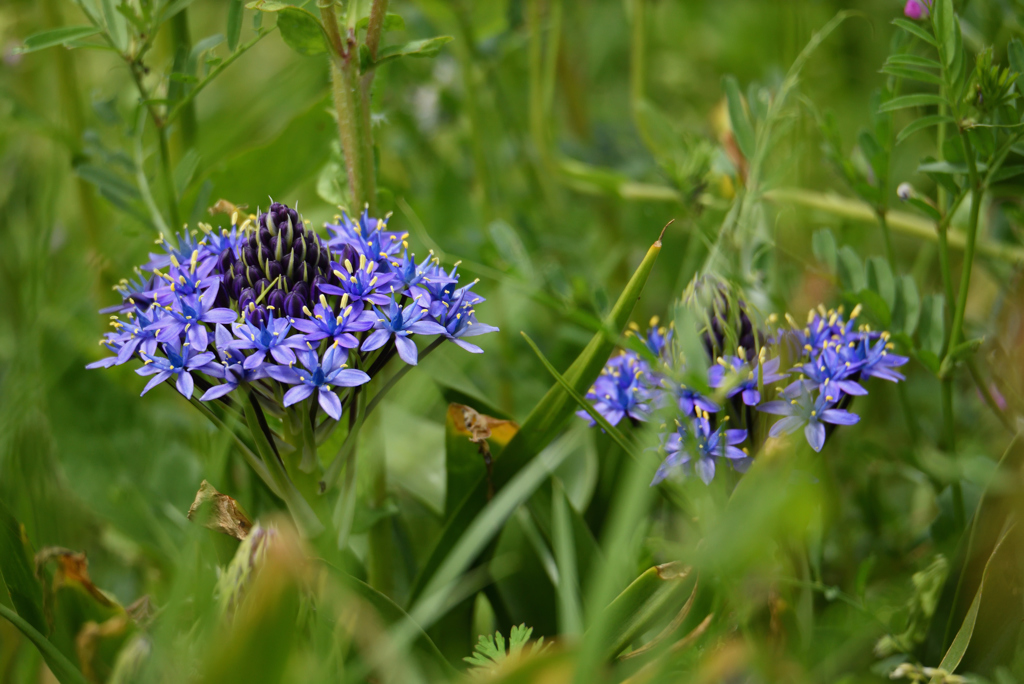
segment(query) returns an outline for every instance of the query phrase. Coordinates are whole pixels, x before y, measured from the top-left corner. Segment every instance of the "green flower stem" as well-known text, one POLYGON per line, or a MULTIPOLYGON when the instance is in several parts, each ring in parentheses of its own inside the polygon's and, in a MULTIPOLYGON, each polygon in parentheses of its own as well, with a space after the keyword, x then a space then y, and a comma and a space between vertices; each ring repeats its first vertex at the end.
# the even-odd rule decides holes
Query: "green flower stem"
MULTIPOLYGON (((375 61, 377 56, 381 37, 389 3, 389 0, 373 0, 370 11, 368 24, 366 31, 365 44, 368 49, 371 61, 375 61)), ((363 79, 367 81, 372 81, 374 70, 370 70, 363 79)))
POLYGON ((369 126, 368 106, 365 102, 359 76, 359 57, 354 31, 349 31, 347 38, 342 38, 333 0, 323 0, 320 5, 321 15, 330 46, 332 89, 337 118, 339 136, 344 154, 350 196, 353 212, 367 205, 372 215, 376 206, 375 176, 372 135, 369 126))
POLYGON ((881 208, 877 211, 878 221, 884 240, 887 259, 891 268, 896 272, 896 263, 895 254, 887 219, 888 208, 881 208))
POLYGON ((173 172, 171 163, 167 132, 164 121, 152 103, 152 98, 143 81, 144 68, 139 58, 129 58, 129 69, 146 110, 157 129, 162 173, 172 230, 178 228, 181 224, 176 191, 173 178, 173 172))

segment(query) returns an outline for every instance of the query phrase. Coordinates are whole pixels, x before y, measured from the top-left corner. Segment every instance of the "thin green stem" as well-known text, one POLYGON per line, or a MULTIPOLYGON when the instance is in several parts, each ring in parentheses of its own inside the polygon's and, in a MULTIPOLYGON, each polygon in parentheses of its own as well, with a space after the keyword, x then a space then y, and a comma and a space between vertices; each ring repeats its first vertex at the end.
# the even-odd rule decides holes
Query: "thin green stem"
POLYGON ((891 268, 896 272, 896 259, 891 237, 891 233, 888 225, 887 216, 888 211, 885 209, 878 210, 878 221, 884 240, 887 259, 891 268))
MULTIPOLYGON (((188 60, 192 47, 188 18, 188 9, 186 8, 176 13, 171 19, 170 24, 171 39, 175 53, 182 56, 182 60, 188 60)), ((194 101, 191 97, 181 110, 181 141, 185 149, 193 147, 197 133, 197 120, 194 101)))
POLYGON ((243 54, 250 49, 264 37, 275 30, 276 26, 274 28, 261 30, 255 37, 239 46, 236 51, 226 58, 215 67, 200 81, 185 94, 183 98, 177 102, 164 119, 164 125, 169 125, 178 119, 188 107, 192 106, 193 101, 197 95, 229 66, 243 54))
POLYGON ((969 140, 967 132, 961 129, 960 136, 968 166, 970 187, 972 192, 970 214, 966 239, 964 257, 958 298, 947 347, 947 353, 956 348, 962 338, 962 329, 970 283, 982 197, 984 189, 979 179, 974 149, 969 140))
POLYGON ((54 674, 62 684, 88 684, 86 678, 56 646, 30 624, 14 611, 0 603, 0 616, 7 620, 26 636, 35 645, 54 674))

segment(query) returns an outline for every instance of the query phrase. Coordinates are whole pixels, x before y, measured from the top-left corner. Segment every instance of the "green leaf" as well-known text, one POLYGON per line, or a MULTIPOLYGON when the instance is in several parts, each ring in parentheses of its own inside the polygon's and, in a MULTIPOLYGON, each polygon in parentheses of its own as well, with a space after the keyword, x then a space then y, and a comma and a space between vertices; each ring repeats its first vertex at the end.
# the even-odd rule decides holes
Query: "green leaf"
POLYGON ((912 67, 919 67, 938 70, 942 70, 942 65, 936 61, 922 56, 911 54, 893 54, 886 61, 886 65, 894 65, 912 67))
POLYGON ((200 162, 200 156, 195 148, 190 148, 182 157, 174 171, 174 182, 179 196, 181 196, 191 181, 200 162))
POLYGON ((559 633, 568 636, 580 635, 583 631, 583 623, 576 549, 573 537, 573 527, 569 512, 571 506, 560 480, 554 477, 552 505, 552 544, 558 570, 558 581, 556 587, 558 602, 559 633))
POLYGON ((109 192, 114 195, 129 200, 141 200, 141 195, 136 187, 113 172, 105 168, 86 163, 75 165, 74 170, 77 175, 87 181, 97 186, 100 190, 109 192))
POLYGON ((872 257, 868 259, 866 271, 868 286, 881 297, 891 313, 896 303, 896 287, 894 278, 888 262, 880 257, 872 257))
POLYGON ((310 56, 325 53, 327 49, 327 40, 321 23, 313 14, 306 10, 296 7, 285 7, 278 10, 278 20, 277 25, 286 44, 300 54, 310 56))
POLYGON ((39 32, 26 38, 23 46, 17 49, 18 53, 23 54, 67 43, 71 41, 80 39, 95 35, 101 32, 101 28, 89 25, 65 27, 39 32))
POLYGON ((128 46, 128 40, 127 25, 124 16, 117 12, 114 6, 114 0, 101 0, 104 22, 106 25, 108 35, 115 46, 122 53, 126 51, 128 46))
POLYGON ((930 115, 916 119, 901 130, 896 139, 897 144, 901 143, 914 133, 932 126, 942 123, 952 123, 955 121, 952 117, 945 115, 930 115))
POLYGON ((941 362, 936 353, 933 352, 927 349, 918 349, 916 352, 916 356, 919 361, 934 374, 938 375, 940 368, 941 362))
POLYGON ((263 12, 278 12, 282 10, 287 9, 293 6, 286 3, 273 1, 274 0, 254 0, 245 5, 245 9, 257 10, 263 12))
MULTIPOLYGON (((404 20, 401 15, 389 12, 385 16, 382 26, 382 32, 395 31, 404 31, 406 27, 404 20)), ((358 31, 366 28, 369 23, 369 14, 360 19, 356 24, 356 30, 358 31)))
POLYGON ((971 642, 981 604, 984 588, 992 562, 1005 540, 1017 524, 1011 524, 1005 529, 993 549, 986 562, 980 583, 970 607, 958 631, 945 655, 939 665, 939 669, 951 673, 955 671, 971 642))
POLYGON ((940 53, 946 66, 951 66, 957 51, 956 46, 955 27, 956 19, 953 7, 952 0, 935 0, 932 15, 932 22, 940 53))
POLYGON ((901 78, 915 80, 934 85, 941 85, 942 81, 939 76, 931 72, 910 67, 895 65, 886 65, 881 68, 881 72, 901 78))
POLYGON ((879 325, 883 328, 889 328, 892 321, 891 312, 882 296, 877 293, 872 289, 865 288, 857 292, 856 296, 866 313, 879 325))
POLYGON ((917 197, 911 197, 904 201, 909 205, 912 206, 928 217, 932 220, 937 222, 941 220, 941 216, 936 208, 922 199, 917 197))
POLYGON ((742 153, 747 159, 751 159, 754 153, 756 142, 755 132, 744 105, 738 82, 734 76, 728 75, 723 78, 722 83, 726 95, 731 128, 742 153))
POLYGON ((34 573, 34 563, 27 539, 21 526, 4 504, 0 501, 0 577, 18 614, 37 630, 45 633, 48 629, 43 609, 43 597, 42 588, 34 573))
POLYGON ((906 19, 896 18, 892 23, 929 44, 937 48, 939 44, 933 36, 925 29, 920 25, 906 19))
POLYGON ((366 70, 403 57, 436 57, 444 45, 453 40, 452 36, 437 36, 430 38, 411 42, 395 46, 388 46, 380 49, 376 60, 371 63, 363 64, 362 68, 366 70))
POLYGON ((61 651, 40 632, 19 615, 5 606, 0 604, 0 616, 10 622, 36 646, 49 668, 60 684, 90 684, 82 674, 61 651))
POLYGON ((1013 165, 999 168, 991 177, 990 182, 994 183, 1001 182, 1020 175, 1024 173, 1024 165, 1013 165))
POLYGON ((184 10, 192 4, 195 0, 174 0, 164 6, 160 13, 159 23, 163 23, 176 15, 180 12, 184 10))
POLYGON ((226 33, 227 31, 227 45, 229 52, 234 52, 238 45, 240 37, 244 11, 242 0, 229 0, 229 6, 226 33))
POLYGON ((668 615, 677 613, 684 605, 688 596, 692 596, 696 590, 696 581, 690 568, 684 568, 673 562, 648 569, 627 586, 604 610, 606 615, 601 618, 613 626, 609 637, 607 657, 615 657, 645 632, 657 621, 668 615))
POLYGON ((921 312, 921 301, 914 279, 908 275, 902 275, 897 290, 897 300, 893 315, 894 323, 897 332, 901 332, 907 335, 913 335, 917 327, 921 312))
POLYGON ((945 100, 938 95, 932 94, 920 93, 896 97, 882 104, 879 108, 878 112, 888 112, 911 107, 932 106, 938 106, 945 104, 945 100))
POLYGON ((942 348, 944 336, 944 308, 945 304, 943 294, 934 294, 925 297, 922 308, 920 325, 918 333, 921 348, 930 351, 933 355, 938 355, 942 348))
MULTIPOLYGON (((958 175, 966 175, 970 172, 966 163, 954 163, 946 161, 933 161, 920 164, 916 170, 921 173, 932 173, 958 175)), ((978 171, 983 171, 987 170, 987 165, 980 161, 977 165, 978 171)))
POLYGON ((1019 38, 1013 38, 1007 45, 1008 60, 1012 71, 1018 74, 1016 82, 1018 92, 1020 92, 1024 75, 1024 45, 1019 38))
POLYGON ((812 237, 812 252, 819 262, 825 265, 830 273, 836 273, 837 267, 837 246, 834 236, 830 230, 826 228, 816 230, 812 237))
POLYGON ((866 288, 866 279, 864 271, 864 267, 859 256, 850 246, 846 245, 841 248, 838 253, 838 271, 843 288, 849 291, 858 292, 866 288))
MULTIPOLYGON (((496 462, 494 470, 494 484, 496 492, 506 484, 551 442, 574 411, 575 402, 557 381, 535 406, 517 433, 496 462)), ((651 247, 619 297, 605 323, 607 329, 598 331, 563 376, 578 393, 586 392, 597 377, 615 347, 617 338, 625 328, 635 303, 639 297, 661 250, 660 238, 651 247)), ((410 601, 416 600, 437 572, 444 560, 455 546, 486 503, 486 481, 480 477, 474 489, 463 501, 453 515, 415 581, 410 594, 410 601)))

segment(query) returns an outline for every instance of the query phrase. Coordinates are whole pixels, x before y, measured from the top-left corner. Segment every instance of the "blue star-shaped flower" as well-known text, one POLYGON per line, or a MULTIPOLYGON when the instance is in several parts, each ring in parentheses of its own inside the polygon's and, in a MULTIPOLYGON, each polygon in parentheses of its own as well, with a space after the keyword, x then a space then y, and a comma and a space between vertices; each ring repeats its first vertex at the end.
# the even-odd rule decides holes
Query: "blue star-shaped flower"
POLYGON ((268 375, 282 383, 295 385, 284 394, 284 406, 290 406, 309 397, 316 391, 319 404, 328 415, 335 420, 340 420, 342 413, 341 401, 330 386, 353 387, 367 383, 371 379, 364 371, 346 368, 347 351, 338 345, 331 345, 325 353, 322 362, 314 350, 300 351, 297 355, 304 368, 277 366, 271 365, 266 368, 268 375))
POLYGON ((446 329, 435 321, 426 318, 427 311, 414 303, 409 305, 403 310, 392 297, 387 311, 380 311, 385 318, 379 318, 375 324, 375 331, 366 338, 361 347, 362 351, 373 351, 383 346, 388 340, 393 338, 400 358, 410 365, 416 365, 418 361, 418 351, 415 343, 408 338, 410 334, 443 335, 447 333, 446 329))

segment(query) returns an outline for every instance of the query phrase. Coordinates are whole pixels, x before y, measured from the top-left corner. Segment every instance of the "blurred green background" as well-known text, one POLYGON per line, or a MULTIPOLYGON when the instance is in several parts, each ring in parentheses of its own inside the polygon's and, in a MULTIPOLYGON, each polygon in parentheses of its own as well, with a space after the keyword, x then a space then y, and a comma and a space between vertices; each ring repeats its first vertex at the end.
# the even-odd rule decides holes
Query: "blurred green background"
MULTIPOLYGON (((435 379, 521 419, 552 381, 518 333, 526 330, 559 369, 576 356, 666 221, 676 218, 634 317, 642 326, 652 315, 664 315, 699 267, 733 197, 738 159, 731 151, 721 78, 775 86, 815 31, 842 9, 858 10, 817 50, 806 67, 788 128, 765 168, 771 184, 849 193, 823 156, 810 106, 834 111, 848 148, 867 121, 901 4, 895 0, 714 0, 624 2, 620 0, 425 0, 391 3, 407 27, 389 43, 447 33, 455 38, 436 59, 404 59, 378 71, 373 108, 382 204, 421 256, 432 248, 447 266, 460 259, 463 277, 480 277, 478 317, 503 331, 481 339, 486 354, 474 357, 448 345, 402 383, 359 452, 361 458, 386 458, 404 532, 413 548, 435 532, 444 506, 444 398, 435 379)), ((185 513, 204 477, 258 515, 278 506, 219 435, 168 386, 138 398, 144 382, 127 367, 86 372, 107 321, 95 311, 116 301, 110 286, 145 260, 156 236, 141 206, 133 174, 157 175, 156 141, 147 133, 136 151, 133 114, 138 97, 123 61, 108 52, 54 48, 21 56, 20 40, 46 28, 83 23, 74 4, 60 0, 4 0, 0 13, 0 496, 22 521, 36 547, 61 545, 87 553, 94 581, 127 604, 146 593, 159 597, 168 591, 188 524, 185 513)), ((275 200, 295 206, 316 226, 331 218, 344 198, 343 172, 331 110, 326 59, 300 56, 270 34, 196 98, 195 131, 172 130, 171 151, 182 217, 223 225, 227 217, 205 211, 219 198, 254 209, 275 200)), ((859 409, 863 422, 840 437, 828 457, 838 492, 824 548, 826 583, 847 586, 870 557, 878 600, 903 607, 911 574, 925 567, 945 541, 950 513, 919 464, 941 471, 948 459, 928 445, 939 430, 937 382, 911 364, 909 392, 926 440, 911 442, 890 387, 879 388, 859 409)), ((864 256, 884 253, 877 227, 779 207, 772 217, 775 245, 765 289, 775 312, 796 314, 833 296, 832 285, 816 271, 810 249, 811 232, 826 224, 864 256)), ((967 481, 984 482, 1006 437, 962 377, 956 419, 970 429, 960 444, 967 481)), ((985 263, 972 294, 969 322, 983 332, 1000 335, 998 303, 1014 308, 1014 272, 1006 265, 985 263)), ((597 467, 607 440, 591 434, 571 461, 574 503, 584 509, 614 481, 614 470, 597 467)), ((970 3, 968 43, 1001 46, 1020 31, 1015 2, 970 3)), ((896 235, 897 261, 925 292, 939 291, 937 270, 917 239, 896 235)), ((227 2, 195 0, 185 15, 193 44, 224 31, 227 2)), ((899 148, 892 177, 929 186, 912 172, 932 143, 918 136, 899 148)), ((877 625, 837 630, 866 671, 877 625)), ((166 73, 172 60, 169 35, 159 35, 147 66, 166 73)), ((1020 229, 1008 218, 991 229, 1014 242, 1020 229)), ((253 36, 253 11, 245 11, 242 42, 253 36)), ((0 643, 14 639, 4 623, 0 643)))

